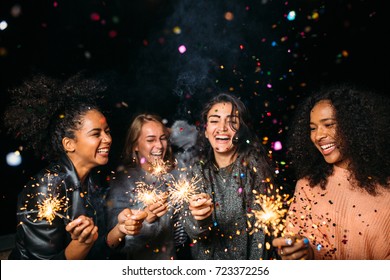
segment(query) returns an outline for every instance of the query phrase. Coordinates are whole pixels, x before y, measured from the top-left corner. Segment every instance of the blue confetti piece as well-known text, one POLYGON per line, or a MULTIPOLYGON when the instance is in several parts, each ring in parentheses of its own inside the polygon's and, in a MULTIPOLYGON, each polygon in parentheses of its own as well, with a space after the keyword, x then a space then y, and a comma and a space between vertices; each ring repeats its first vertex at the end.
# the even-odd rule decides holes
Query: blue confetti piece
POLYGON ((296 16, 296 12, 294 11, 290 11, 287 16, 287 18, 290 22, 291 21, 295 20, 296 16))

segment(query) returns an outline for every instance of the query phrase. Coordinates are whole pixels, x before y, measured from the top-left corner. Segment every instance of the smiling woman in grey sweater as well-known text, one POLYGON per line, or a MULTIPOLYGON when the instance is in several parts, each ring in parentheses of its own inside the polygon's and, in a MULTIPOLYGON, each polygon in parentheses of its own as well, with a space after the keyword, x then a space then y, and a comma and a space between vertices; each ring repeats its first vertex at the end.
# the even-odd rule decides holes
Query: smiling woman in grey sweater
POLYGON ((202 193, 192 198, 184 211, 186 231, 193 241, 192 252, 193 258, 202 260, 255 259, 271 259, 272 250, 266 248, 266 235, 260 230, 253 230, 254 220, 251 209, 259 209, 259 205, 255 202, 256 194, 271 195, 272 191, 273 174, 270 162, 264 149, 259 143, 248 126, 249 117, 245 105, 237 98, 232 95, 222 93, 213 98, 205 107, 201 116, 204 130, 200 134, 200 161, 190 169, 190 176, 200 178, 198 186, 202 193))

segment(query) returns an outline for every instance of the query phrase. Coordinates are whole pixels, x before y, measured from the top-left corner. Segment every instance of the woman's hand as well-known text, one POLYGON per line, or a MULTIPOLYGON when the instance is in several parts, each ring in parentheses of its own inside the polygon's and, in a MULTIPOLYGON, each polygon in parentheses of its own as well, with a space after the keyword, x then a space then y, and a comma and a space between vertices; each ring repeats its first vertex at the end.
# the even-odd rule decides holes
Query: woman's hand
POLYGON ((70 233, 72 240, 77 240, 81 243, 83 243, 90 244, 95 242, 98 237, 98 228, 94 223, 92 218, 87 217, 81 214, 78 218, 69 223, 66 227, 66 231, 70 233))
POLYGON ((203 220, 210 216, 212 214, 214 207, 212 200, 209 194, 203 193, 202 193, 192 196, 189 202, 189 208, 195 220, 203 220))
POLYGON ((70 233, 72 240, 67 246, 64 253, 67 260, 76 260, 85 259, 88 253, 97 239, 98 237, 98 227, 94 223, 92 218, 87 217, 81 214, 78 218, 67 224, 65 230, 70 233))
POLYGON ((145 211, 141 210, 131 210, 127 208, 126 207, 118 216, 118 227, 121 232, 126 235, 138 235, 141 230, 143 221, 145 220, 148 214, 145 211))
POLYGON ((118 222, 115 227, 111 229, 106 238, 107 245, 111 248, 116 248, 124 239, 125 235, 137 235, 140 231, 142 227, 143 220, 147 217, 147 213, 143 211, 135 210, 131 210, 126 208, 119 213, 117 218, 118 222))
POLYGON ((144 210, 148 215, 146 219, 147 223, 153 223, 157 218, 161 217, 167 213, 168 211, 168 202, 167 204, 168 193, 163 193, 159 198, 159 200, 153 203, 146 206, 144 210))
POLYGON ((285 237, 276 238, 272 241, 272 245, 278 249, 278 253, 282 260, 302 260, 313 259, 314 255, 313 250, 309 243, 310 243, 308 238, 301 236, 287 236, 285 237))

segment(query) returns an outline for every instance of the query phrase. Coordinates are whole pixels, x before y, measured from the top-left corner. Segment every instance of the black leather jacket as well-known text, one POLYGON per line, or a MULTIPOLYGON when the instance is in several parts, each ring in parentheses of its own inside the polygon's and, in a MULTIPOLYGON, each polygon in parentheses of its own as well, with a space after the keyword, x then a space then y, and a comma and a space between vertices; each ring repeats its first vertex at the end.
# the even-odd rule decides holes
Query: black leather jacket
POLYGON ((65 229, 67 223, 76 218, 81 214, 92 217, 99 230, 99 237, 89 253, 86 259, 104 259, 108 257, 109 251, 105 241, 106 232, 105 213, 105 190, 93 183, 91 176, 86 180, 86 184, 82 186, 73 165, 65 154, 58 162, 52 163, 46 168, 37 173, 25 186, 21 193, 19 194, 17 212, 18 224, 16 232, 16 242, 15 246, 8 259, 66 259, 64 251, 71 240, 70 235, 65 229), (39 207, 46 198, 56 198, 61 201, 63 208, 56 212, 60 215, 55 215, 53 220, 39 218, 39 207))

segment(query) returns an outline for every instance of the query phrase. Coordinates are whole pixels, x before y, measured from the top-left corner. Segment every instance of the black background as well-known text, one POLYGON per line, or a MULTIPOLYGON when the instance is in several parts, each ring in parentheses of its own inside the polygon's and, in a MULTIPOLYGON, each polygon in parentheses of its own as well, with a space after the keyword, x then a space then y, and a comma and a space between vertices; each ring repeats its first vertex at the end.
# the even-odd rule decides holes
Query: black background
MULTIPOLYGON (((108 118, 113 132, 114 142, 109 169, 114 167, 120 150, 124 133, 133 114, 146 110, 157 113, 165 118, 169 127, 175 119, 185 119, 192 123, 198 123, 197 115, 202 103, 211 93, 222 90, 234 92, 245 102, 251 111, 259 138, 269 137, 264 143, 270 150, 274 141, 284 141, 295 105, 305 96, 321 85, 341 81, 352 82, 388 94, 388 25, 384 23, 385 1, 314 1, 248 1, 142 0, 92 1, 71 0, 55 1, 1 1, 0 3, 0 21, 7 21, 8 27, 0 32, 0 74, 1 114, 9 100, 7 89, 18 85, 37 70, 58 77, 66 77, 82 70, 106 82, 108 86, 107 97, 108 118), (295 20, 289 21, 285 17, 291 9, 297 13, 295 20), (231 11, 235 17, 230 22, 224 18, 224 13, 231 11), (183 43, 188 50, 182 55, 176 50, 183 43), (173 32, 175 25, 181 28, 180 35, 173 32)), ((3 218, 0 235, 15 232, 16 196, 28 178, 43 166, 43 162, 34 158, 29 151, 22 151, 23 163, 17 167, 6 166, 5 155, 20 148, 22 144, 12 138, 2 129, 0 140, 0 205, 3 218)), ((285 177, 286 186, 291 187, 294 183, 289 173, 288 165, 282 165, 280 177, 285 177)), ((285 158, 285 150, 274 151, 274 160, 280 164, 285 158)))

